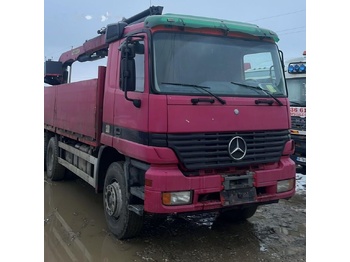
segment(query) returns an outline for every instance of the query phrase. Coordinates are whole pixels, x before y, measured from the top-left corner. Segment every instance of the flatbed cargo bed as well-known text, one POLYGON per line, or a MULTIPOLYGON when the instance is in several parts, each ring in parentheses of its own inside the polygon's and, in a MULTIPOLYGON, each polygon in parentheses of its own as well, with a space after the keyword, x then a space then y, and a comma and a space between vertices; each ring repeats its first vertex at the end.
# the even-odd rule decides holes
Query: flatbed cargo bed
POLYGON ((99 78, 66 84, 44 87, 44 127, 49 130, 86 143, 94 146, 98 146, 101 132, 101 127, 103 95, 105 75, 106 67, 99 66, 98 77, 99 78))

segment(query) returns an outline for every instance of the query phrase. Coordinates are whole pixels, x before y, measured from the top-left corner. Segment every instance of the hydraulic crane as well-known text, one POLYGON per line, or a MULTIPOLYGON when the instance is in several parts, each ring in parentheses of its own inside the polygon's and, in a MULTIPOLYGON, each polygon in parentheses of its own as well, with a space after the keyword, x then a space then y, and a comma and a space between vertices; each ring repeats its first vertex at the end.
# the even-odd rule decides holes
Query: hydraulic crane
POLYGON ((127 19, 123 19, 116 23, 108 25, 107 28, 104 27, 97 31, 99 35, 89 40, 86 40, 83 45, 62 53, 58 61, 49 60, 45 61, 44 82, 53 85, 57 85, 70 82, 69 78, 70 74, 71 66, 74 62, 78 61, 80 62, 93 61, 104 58, 108 55, 108 50, 109 42, 114 39, 110 35, 121 34, 126 26, 132 24, 141 22, 147 17, 151 15, 161 15, 163 10, 163 6, 152 6, 147 9, 127 19))

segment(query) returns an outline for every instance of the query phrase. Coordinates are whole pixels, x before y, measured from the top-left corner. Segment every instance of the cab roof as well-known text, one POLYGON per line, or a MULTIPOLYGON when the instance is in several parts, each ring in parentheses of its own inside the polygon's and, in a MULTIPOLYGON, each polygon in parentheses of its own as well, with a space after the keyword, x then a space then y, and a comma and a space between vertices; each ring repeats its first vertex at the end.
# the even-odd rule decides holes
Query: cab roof
POLYGON ((186 15, 176 14, 172 14, 168 13, 168 14, 149 16, 144 20, 145 27, 152 28, 159 25, 170 26, 178 26, 196 28, 201 28, 222 29, 229 32, 235 32, 244 33, 258 37, 264 37, 271 38, 276 42, 280 41, 276 33, 270 30, 262 28, 254 24, 226 20, 213 18, 186 15))

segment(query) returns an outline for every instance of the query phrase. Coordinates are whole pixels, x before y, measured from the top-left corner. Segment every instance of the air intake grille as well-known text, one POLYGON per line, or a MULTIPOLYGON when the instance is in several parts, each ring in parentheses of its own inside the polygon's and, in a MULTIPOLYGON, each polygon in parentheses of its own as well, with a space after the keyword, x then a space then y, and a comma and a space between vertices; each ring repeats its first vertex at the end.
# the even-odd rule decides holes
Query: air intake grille
POLYGON ((184 134, 168 134, 168 146, 174 150, 184 167, 189 170, 208 169, 230 167, 239 167, 264 163, 269 163, 278 161, 280 159, 285 144, 289 139, 289 130, 280 130, 278 131, 242 132, 224 133, 206 133, 184 134), (236 136, 240 136, 246 141, 247 147, 247 151, 246 155, 242 160, 236 161, 231 158, 228 152, 228 146, 231 139, 236 136))
POLYGON ((306 130, 306 118, 296 117, 298 116, 293 116, 291 117, 292 129, 307 131, 306 130))

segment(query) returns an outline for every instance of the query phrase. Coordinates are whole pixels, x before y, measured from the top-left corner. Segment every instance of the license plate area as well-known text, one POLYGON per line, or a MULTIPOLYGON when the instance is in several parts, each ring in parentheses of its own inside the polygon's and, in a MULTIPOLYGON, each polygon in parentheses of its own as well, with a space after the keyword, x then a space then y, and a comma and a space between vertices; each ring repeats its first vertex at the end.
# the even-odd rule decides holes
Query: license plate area
POLYGON ((248 175, 234 176, 225 176, 223 183, 224 189, 221 193, 221 201, 224 206, 234 205, 251 202, 254 202, 256 198, 256 189, 253 185, 253 174, 246 174, 248 175))
POLYGON ((254 188, 250 188, 246 189, 226 190, 221 192, 221 196, 222 202, 224 206, 234 205, 251 202, 254 202, 256 198, 256 189, 254 188))

